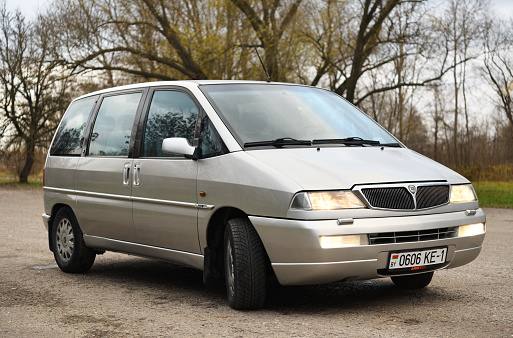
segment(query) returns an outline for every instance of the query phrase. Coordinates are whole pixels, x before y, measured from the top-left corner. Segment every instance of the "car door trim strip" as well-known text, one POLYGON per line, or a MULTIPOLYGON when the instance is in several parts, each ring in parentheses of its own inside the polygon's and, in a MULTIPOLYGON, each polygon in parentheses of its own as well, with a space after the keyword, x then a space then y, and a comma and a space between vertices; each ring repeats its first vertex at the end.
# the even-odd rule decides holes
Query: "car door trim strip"
POLYGON ((161 204, 173 206, 187 207, 205 210, 209 210, 213 209, 216 205, 201 204, 167 200, 138 197, 118 195, 112 194, 99 193, 84 191, 79 191, 75 190, 49 187, 44 186, 44 190, 60 193, 70 194, 80 196, 102 198, 120 200, 126 200, 134 202, 150 203, 155 204, 161 204))

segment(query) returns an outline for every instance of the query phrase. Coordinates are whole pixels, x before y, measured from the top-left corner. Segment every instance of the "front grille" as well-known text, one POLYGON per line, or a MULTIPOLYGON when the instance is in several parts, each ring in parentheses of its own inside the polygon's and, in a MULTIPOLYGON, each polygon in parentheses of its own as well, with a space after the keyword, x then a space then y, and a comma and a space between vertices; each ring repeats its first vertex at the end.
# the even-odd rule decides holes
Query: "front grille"
POLYGON ((397 243, 420 242, 432 240, 436 240, 443 239, 452 238, 456 237, 458 231, 457 227, 451 227, 449 228, 444 228, 412 231, 396 232, 392 232, 369 234, 369 241, 371 245, 376 244, 390 244, 397 243))
POLYGON ((361 193, 365 196, 371 207, 384 209, 407 210, 414 210, 430 208, 442 205, 447 204, 449 200, 449 185, 445 184, 440 185, 421 185, 417 186, 413 185, 390 187, 362 188, 361 193), (409 192, 407 186, 415 186, 416 193, 413 194, 409 192))
POLYGON ((414 203, 413 196, 409 193, 407 189, 403 187, 395 187, 391 188, 372 188, 362 189, 363 193, 371 205, 372 206, 377 208, 392 209, 414 209, 414 203))
POLYGON ((419 186, 417 190, 416 196, 417 200, 417 209, 423 209, 445 204, 449 201, 449 185, 435 185, 433 186, 419 186))

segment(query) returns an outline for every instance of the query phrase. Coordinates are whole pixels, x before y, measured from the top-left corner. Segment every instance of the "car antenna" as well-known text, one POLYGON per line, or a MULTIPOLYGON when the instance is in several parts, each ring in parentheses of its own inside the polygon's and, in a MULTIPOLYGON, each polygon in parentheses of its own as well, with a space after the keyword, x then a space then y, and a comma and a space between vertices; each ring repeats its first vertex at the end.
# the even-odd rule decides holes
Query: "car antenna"
POLYGON ((257 47, 258 46, 254 45, 255 50, 262 66, 264 70, 265 74, 267 78, 267 82, 270 83, 271 81, 270 77, 267 71, 263 62, 262 61, 257 49, 257 47))

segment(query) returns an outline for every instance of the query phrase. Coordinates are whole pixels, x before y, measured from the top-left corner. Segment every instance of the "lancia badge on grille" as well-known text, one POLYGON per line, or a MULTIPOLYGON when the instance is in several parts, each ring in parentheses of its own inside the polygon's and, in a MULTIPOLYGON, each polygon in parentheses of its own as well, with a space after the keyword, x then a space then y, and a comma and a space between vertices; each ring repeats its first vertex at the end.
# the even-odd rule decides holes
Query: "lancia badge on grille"
POLYGON ((410 192, 410 193, 415 194, 417 189, 416 190, 416 186, 412 185, 410 185, 409 184, 408 189, 410 192))

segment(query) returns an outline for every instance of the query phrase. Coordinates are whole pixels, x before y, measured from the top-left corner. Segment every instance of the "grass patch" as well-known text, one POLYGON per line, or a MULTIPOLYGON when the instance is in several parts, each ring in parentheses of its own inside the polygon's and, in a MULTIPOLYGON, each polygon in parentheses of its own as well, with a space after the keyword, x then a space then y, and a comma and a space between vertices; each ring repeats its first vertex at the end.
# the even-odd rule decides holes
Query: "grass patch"
POLYGON ((513 181, 506 182, 494 181, 481 181, 477 182, 474 182, 473 185, 476 191, 479 201, 480 207, 490 207, 509 208, 513 208, 513 181))
POLYGON ((21 183, 17 180, 0 180, 0 187, 7 187, 28 188, 42 188, 43 186, 43 182, 41 181, 30 181, 26 183, 21 183))
POLYGON ((35 175, 30 175, 28 179, 28 183, 19 183, 18 177, 4 173, 0 173, 0 187, 6 187, 29 188, 43 188, 43 177, 42 173, 35 175))

